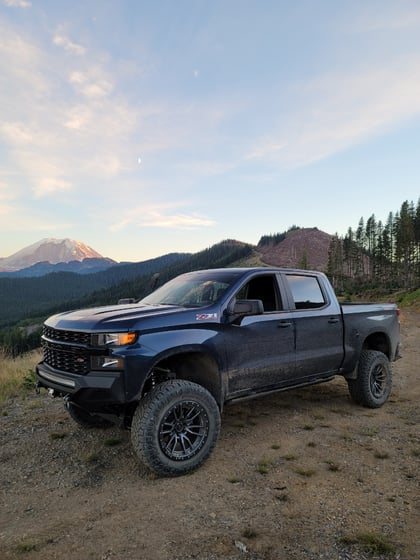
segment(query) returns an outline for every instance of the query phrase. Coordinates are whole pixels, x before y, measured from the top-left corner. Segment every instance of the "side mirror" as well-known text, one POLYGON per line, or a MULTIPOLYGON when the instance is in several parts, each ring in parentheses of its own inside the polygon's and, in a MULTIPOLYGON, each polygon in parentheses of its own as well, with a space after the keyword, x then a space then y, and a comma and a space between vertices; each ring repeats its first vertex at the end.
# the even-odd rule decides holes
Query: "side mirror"
POLYGON ((137 301, 133 298, 121 298, 123 299, 119 299, 117 303, 119 305, 123 305, 135 303, 137 301))
POLYGON ((260 315, 264 313, 264 309, 263 304, 261 300, 236 300, 233 306, 229 309, 228 313, 233 322, 239 322, 243 317, 248 316, 260 315))

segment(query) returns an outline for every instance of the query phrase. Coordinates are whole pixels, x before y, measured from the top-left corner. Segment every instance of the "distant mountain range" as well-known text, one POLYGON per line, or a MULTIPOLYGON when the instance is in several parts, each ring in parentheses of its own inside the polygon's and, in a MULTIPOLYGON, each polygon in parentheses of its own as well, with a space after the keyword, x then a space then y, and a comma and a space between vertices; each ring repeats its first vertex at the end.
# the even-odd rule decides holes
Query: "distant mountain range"
MULTIPOLYGON (((40 277, 51 273, 64 272, 72 272, 78 274, 92 274, 116 267, 126 271, 131 270, 130 278, 133 271, 139 267, 143 269, 143 263, 119 263, 102 255, 82 242, 67 238, 63 239, 45 238, 29 246, 6 258, 0 258, 0 278, 21 278, 40 277)), ((310 268, 325 271, 328 263, 328 253, 332 236, 316 228, 300 228, 296 227, 282 234, 278 234, 263 236, 254 250, 264 264, 283 267, 298 267, 306 264, 310 268)), ((185 253, 179 254, 175 252, 170 260, 175 260, 180 256, 185 257, 189 255, 185 253)), ((117 273, 112 275, 123 279, 123 274, 117 273)), ((159 262, 160 257, 145 262, 159 262)), ((163 261, 167 263, 167 255, 163 261)))
POLYGON ((46 238, 24 248, 10 256, 5 258, 0 258, 0 273, 14 273, 7 276, 20 276, 24 277, 33 276, 41 276, 50 272, 65 271, 69 271, 81 273, 87 273, 96 272, 105 269, 117 263, 111 259, 106 258, 90 247, 81 242, 67 238, 63 239, 46 238))
POLYGON ((234 266, 274 266, 313 269, 327 271, 329 247, 332 236, 315 228, 301 228, 295 227, 284 233, 263 236, 256 246, 234 240, 225 240, 197 253, 173 253, 138 263, 117 263, 100 255, 82 243, 69 240, 44 240, 25 249, 0 262, 16 267, 14 271, 0 272, 0 329, 18 324, 22 321, 32 324, 42 321, 42 317, 64 310, 110 304, 127 297, 138 299, 150 293, 152 277, 159 273, 159 285, 179 274, 193 270, 234 266), (32 261, 39 257, 44 259, 39 262, 32 261), (19 264, 28 266, 17 270, 19 264), (59 260, 65 257, 69 262, 59 260))
POLYGON ((91 274, 80 274, 72 272, 56 272, 37 277, 11 278, 0 275, 0 328, 10 327, 22 321, 38 322, 39 318, 64 310, 115 303, 120 299, 126 297, 139 299, 150 292, 152 278, 159 273, 159 284, 173 277, 187 271, 207 268, 226 267, 251 254, 253 249, 250 245, 234 241, 226 241, 195 254, 174 253, 139 263, 122 263, 114 265, 103 271, 91 274))

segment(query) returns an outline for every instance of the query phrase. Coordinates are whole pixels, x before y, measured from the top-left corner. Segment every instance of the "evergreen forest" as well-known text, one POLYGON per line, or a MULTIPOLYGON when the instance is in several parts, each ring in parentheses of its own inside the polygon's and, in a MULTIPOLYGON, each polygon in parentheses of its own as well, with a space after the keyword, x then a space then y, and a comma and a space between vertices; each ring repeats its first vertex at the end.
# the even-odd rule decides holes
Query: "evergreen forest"
POLYGON ((329 253, 328 274, 336 290, 353 292, 374 289, 379 292, 392 292, 398 290, 414 290, 420 287, 420 198, 416 205, 412 202, 406 201, 402 204, 400 210, 394 213, 390 212, 386 221, 377 220, 374 214, 367 219, 361 218, 356 230, 349 228, 346 235, 342 237, 336 236, 332 239, 329 253))

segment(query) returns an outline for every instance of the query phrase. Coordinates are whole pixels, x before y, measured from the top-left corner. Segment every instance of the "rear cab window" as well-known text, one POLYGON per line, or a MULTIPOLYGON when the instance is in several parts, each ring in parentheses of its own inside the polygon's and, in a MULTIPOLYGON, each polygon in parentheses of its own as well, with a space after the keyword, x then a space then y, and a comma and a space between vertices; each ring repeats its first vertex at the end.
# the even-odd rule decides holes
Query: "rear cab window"
POLYGON ((286 274, 285 277, 287 284, 291 293, 294 304, 297 310, 311 309, 324 307, 327 302, 317 278, 314 276, 310 276, 294 274, 286 274))

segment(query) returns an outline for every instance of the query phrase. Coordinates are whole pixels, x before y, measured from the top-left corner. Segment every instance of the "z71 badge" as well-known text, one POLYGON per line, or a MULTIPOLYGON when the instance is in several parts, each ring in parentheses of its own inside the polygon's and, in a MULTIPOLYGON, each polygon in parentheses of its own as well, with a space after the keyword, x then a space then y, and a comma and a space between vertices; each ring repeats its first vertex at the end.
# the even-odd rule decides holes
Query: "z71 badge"
POLYGON ((196 314, 196 320, 199 321, 209 320, 213 319, 217 319, 217 313, 200 313, 196 314))

